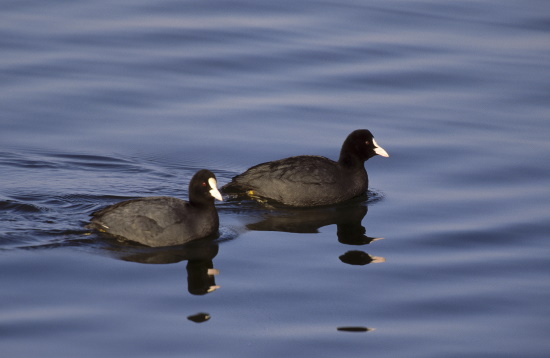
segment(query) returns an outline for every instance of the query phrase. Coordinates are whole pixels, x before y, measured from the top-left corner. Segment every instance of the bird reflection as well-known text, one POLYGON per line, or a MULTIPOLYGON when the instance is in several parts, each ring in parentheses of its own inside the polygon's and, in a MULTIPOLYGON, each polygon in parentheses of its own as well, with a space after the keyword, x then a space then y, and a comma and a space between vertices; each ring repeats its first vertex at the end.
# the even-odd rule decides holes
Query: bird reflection
POLYGON ((187 319, 193 322, 198 323, 202 323, 207 321, 212 317, 207 313, 201 313, 203 312, 188 316, 187 319))
POLYGON ((362 326, 346 326, 342 327, 337 327, 337 330, 343 332, 368 332, 373 331, 376 329, 374 328, 370 328, 362 326))
POLYGON ((350 245, 364 245, 376 240, 378 238, 369 237, 365 235, 366 231, 362 225, 362 221, 368 211, 368 207, 362 203, 353 202, 344 204, 326 207, 302 208, 297 208, 283 207, 268 211, 263 211, 262 220, 245 225, 248 229, 258 231, 276 231, 298 233, 318 233, 320 228, 329 225, 337 224, 337 236, 339 242, 350 245))
POLYGON ((381 257, 375 256, 370 255, 362 251, 357 250, 353 250, 347 252, 339 257, 341 261, 347 264, 354 265, 358 265, 363 266, 368 264, 373 263, 385 262, 385 258, 381 257))
POLYGON ((215 276, 220 273, 213 265, 213 258, 218 254, 219 246, 215 240, 209 239, 196 240, 183 245, 167 247, 152 248, 126 242, 108 243, 106 238, 103 250, 111 256, 120 260, 148 264, 167 264, 188 261, 186 265, 188 293, 195 295, 204 295, 220 288, 215 282, 215 276))
POLYGON ((186 269, 187 269, 188 289, 189 293, 196 295, 203 295, 212 292, 220 287, 215 284, 215 275, 219 274, 218 270, 213 268, 213 264, 212 260, 189 260, 186 269))
MULTIPOLYGON (((257 231, 275 231, 295 233, 318 233, 321 227, 332 225, 337 225, 337 239, 342 244, 355 246, 366 245, 381 239, 368 236, 362 222, 368 211, 364 198, 358 198, 349 202, 327 207, 302 208, 276 207, 269 210, 264 206, 260 212, 261 219, 245 225, 247 229, 257 231)), ((352 265, 362 265, 386 261, 383 257, 372 256, 362 251, 354 250, 340 256, 340 260, 344 263, 352 265)))

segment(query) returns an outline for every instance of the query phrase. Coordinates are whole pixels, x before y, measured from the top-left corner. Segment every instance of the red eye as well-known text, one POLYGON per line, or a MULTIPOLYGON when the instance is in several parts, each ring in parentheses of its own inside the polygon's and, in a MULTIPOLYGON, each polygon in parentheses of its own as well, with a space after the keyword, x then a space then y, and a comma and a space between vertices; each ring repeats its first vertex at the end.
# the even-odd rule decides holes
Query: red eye
POLYGON ((207 184, 206 182, 202 182, 201 184, 204 188, 205 186, 206 188, 207 184))

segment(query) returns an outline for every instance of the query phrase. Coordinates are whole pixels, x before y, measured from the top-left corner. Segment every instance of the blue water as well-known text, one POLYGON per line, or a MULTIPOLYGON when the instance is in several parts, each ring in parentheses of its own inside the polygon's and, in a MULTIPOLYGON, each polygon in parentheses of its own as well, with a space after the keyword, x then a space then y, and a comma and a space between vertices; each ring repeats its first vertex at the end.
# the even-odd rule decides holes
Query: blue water
POLYGON ((546 357, 550 352, 550 259, 550 4, 546 1, 261 1, 40 1, 3 1, 0 19, 0 351, 4 357, 223 357, 303 357, 546 357), (226 201, 217 205, 221 221, 220 238, 176 248, 149 249, 99 237, 84 228, 91 212, 111 203, 142 196, 165 195, 187 198, 187 182, 198 168, 215 171, 221 185, 253 164, 299 154, 314 154, 336 159, 344 137, 357 128, 369 128, 391 156, 367 161, 371 187, 368 195, 334 207, 310 210, 289 210, 245 202, 226 201))

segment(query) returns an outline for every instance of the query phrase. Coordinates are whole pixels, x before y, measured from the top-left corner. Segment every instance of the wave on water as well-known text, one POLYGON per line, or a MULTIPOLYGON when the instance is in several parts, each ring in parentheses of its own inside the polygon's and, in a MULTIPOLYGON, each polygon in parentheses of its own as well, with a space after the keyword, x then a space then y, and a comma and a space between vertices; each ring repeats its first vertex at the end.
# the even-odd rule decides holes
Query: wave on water
MULTIPOLYGON (((164 195, 186 199, 187 186, 182 184, 186 177, 191 177, 197 168, 193 166, 171 165, 146 158, 94 155, 89 154, 13 152, 0 154, 0 165, 10 167, 11 178, 4 187, 5 191, 0 200, 0 208, 5 218, 0 224, 0 250, 15 249, 42 249, 62 247, 98 248, 94 242, 99 237, 85 228, 91 213, 110 204, 143 196, 164 195)), ((267 221, 271 223, 279 216, 277 223, 287 225, 279 218, 292 216, 292 226, 296 232, 314 232, 320 227, 340 222, 338 211, 350 213, 358 210, 359 224, 366 211, 366 206, 383 200, 384 194, 374 188, 366 194, 345 204, 333 207, 294 210, 269 203, 260 203, 250 200, 235 200, 230 197, 217 205, 221 220, 220 233, 217 242, 230 241, 247 231, 258 229, 250 222, 272 218, 267 221), (242 224, 241 218, 249 224, 242 224)), ((223 170, 219 172, 220 181, 227 180, 237 172, 232 170, 223 170)), ((266 226, 259 228, 277 231, 281 229, 276 225, 270 228, 266 226)))

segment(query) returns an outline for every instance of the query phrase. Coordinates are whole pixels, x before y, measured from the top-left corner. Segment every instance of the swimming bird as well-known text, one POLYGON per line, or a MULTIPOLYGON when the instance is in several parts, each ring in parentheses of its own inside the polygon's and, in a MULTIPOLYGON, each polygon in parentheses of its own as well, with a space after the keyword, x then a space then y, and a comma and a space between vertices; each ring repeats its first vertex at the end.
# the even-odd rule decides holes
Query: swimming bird
POLYGON ((245 194, 261 200, 270 199, 286 205, 298 207, 308 207, 334 204, 347 200, 365 193, 368 188, 368 175, 363 162, 376 155, 388 157, 388 153, 378 144, 369 130, 365 129, 359 129, 350 133, 343 143, 339 158, 337 162, 321 156, 301 155, 259 164, 250 168, 243 173, 232 178, 232 181, 221 188, 222 192, 230 194, 245 194))
POLYGON ((217 188, 216 176, 210 171, 204 169, 197 172, 192 178, 189 184, 189 202, 166 196, 140 198, 121 202, 92 213, 92 218, 89 227, 114 236, 119 237, 153 247, 180 245, 192 240, 206 237, 218 232, 219 224, 219 218, 214 203, 214 199, 222 201, 222 197, 217 188))

